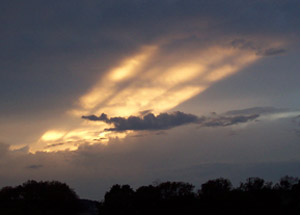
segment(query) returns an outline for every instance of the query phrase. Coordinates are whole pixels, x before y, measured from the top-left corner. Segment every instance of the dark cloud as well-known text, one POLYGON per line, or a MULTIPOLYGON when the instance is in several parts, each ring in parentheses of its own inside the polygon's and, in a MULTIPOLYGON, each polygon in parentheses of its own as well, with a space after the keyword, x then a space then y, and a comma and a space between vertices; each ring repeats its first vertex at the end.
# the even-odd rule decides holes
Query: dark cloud
POLYGON ((183 125, 187 124, 192 123, 198 124, 204 127, 214 127, 221 126, 223 127, 246 122, 251 121, 259 117, 259 114, 242 115, 228 116, 222 115, 218 115, 215 113, 210 116, 206 117, 205 116, 199 117, 195 115, 191 114, 187 114, 179 111, 172 113, 162 113, 156 116, 154 114, 150 113, 140 117, 136 116, 131 116, 127 118, 123 117, 113 117, 109 118, 106 114, 103 113, 99 116, 94 115, 86 116, 82 116, 82 118, 92 121, 102 121, 108 124, 113 124, 115 127, 104 129, 110 131, 119 131, 134 130, 138 131, 143 130, 164 130, 183 125))
POLYGON ((141 116, 144 116, 152 112, 153 110, 150 109, 148 110, 141 111, 139 112, 141 116))
POLYGON ((262 50, 256 54, 259 54, 257 55, 268 56, 272 56, 282 54, 286 52, 286 50, 281 48, 267 48, 269 49, 262 50))
POLYGON ((64 145, 64 143, 53 143, 55 144, 50 144, 44 147, 46 150, 46 148, 50 148, 58 146, 64 145))
POLYGON ((252 121, 256 119, 261 115, 257 114, 253 114, 251 115, 246 115, 228 116, 218 116, 218 115, 206 118, 204 122, 201 123, 202 126, 207 127, 217 127, 221 126, 222 127, 229 126, 241 123, 246 123, 244 122, 252 121))
POLYGON ((27 144, 26 146, 13 150, 15 152, 24 153, 28 153, 29 151, 29 147, 27 144))
POLYGON ((33 164, 28 166, 25 168, 32 169, 39 169, 43 167, 43 165, 39 164, 33 164))
POLYGON ((272 56, 282 54, 286 52, 286 50, 282 48, 272 47, 271 48, 267 46, 263 43, 262 45, 261 42, 262 41, 255 41, 247 40, 242 38, 240 39, 236 39, 232 41, 231 42, 231 46, 235 48, 249 50, 253 51, 257 54, 255 55, 264 56, 272 56))
POLYGON ((286 109, 272 107, 253 107, 249 108, 236 110, 231 110, 226 112, 225 115, 251 115, 260 114, 258 115, 265 114, 271 114, 285 112, 289 111, 286 109))
MULTIPOLYGON (((92 121, 102 121, 108 124, 111 124, 115 127, 111 128, 107 128, 106 130, 111 131, 119 131, 134 130, 138 131, 145 130, 164 130, 183 125, 191 123, 197 124, 201 127, 222 127, 234 125, 241 123, 244 123, 258 119, 260 116, 264 115, 282 113, 288 113, 293 111, 287 109, 271 107, 254 107, 250 108, 235 110, 231 110, 224 113, 220 115, 214 112, 209 116, 201 116, 201 117, 191 114, 184 113, 179 111, 172 113, 162 113, 156 116, 152 113, 146 112, 140 116, 131 116, 127 118, 123 117, 113 117, 109 118, 104 112, 100 116, 92 115, 86 116, 82 116, 82 118, 92 121)), ((294 121, 300 124, 299 122, 299 116, 294 118, 294 121)))
POLYGON ((190 123, 197 123, 200 119, 196 116, 191 114, 187 114, 178 111, 171 114, 166 113, 162 113, 156 116, 151 113, 146 114, 146 115, 141 117, 135 116, 131 116, 127 118, 121 117, 114 117, 108 118, 108 116, 103 113, 98 117, 94 115, 86 116, 82 116, 83 119, 87 119, 93 121, 102 121, 108 124, 113 124, 115 128, 109 128, 105 130, 114 131, 139 130, 159 130, 170 129, 170 128, 190 123))

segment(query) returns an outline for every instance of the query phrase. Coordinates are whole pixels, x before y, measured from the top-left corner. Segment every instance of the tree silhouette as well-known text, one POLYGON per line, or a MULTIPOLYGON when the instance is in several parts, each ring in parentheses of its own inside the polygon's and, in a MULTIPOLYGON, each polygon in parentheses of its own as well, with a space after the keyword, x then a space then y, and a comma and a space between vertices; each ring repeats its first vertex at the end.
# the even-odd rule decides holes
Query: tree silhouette
POLYGON ((242 182, 239 187, 234 188, 228 179, 221 178, 209 180, 201 185, 201 189, 196 193, 194 191, 194 185, 183 182, 171 182, 169 181, 158 184, 146 186, 142 186, 134 190, 128 185, 113 185, 109 191, 105 194, 104 200, 100 203, 88 200, 79 200, 75 192, 67 185, 58 181, 44 182, 28 181, 16 187, 5 187, 0 190, 0 215, 64 215, 89 214, 112 215, 116 214, 129 215, 146 215, 161 214, 183 215, 228 213, 233 214, 258 214, 262 213, 298 214, 300 211, 300 180, 294 177, 284 176, 274 186, 269 182, 257 177, 251 177, 242 182))
POLYGON ((219 179, 211 180, 201 185, 201 187, 200 194, 208 196, 218 195, 222 194, 227 193, 232 189, 232 184, 228 179, 220 178, 219 179))
POLYGON ((190 197, 194 195, 193 190, 194 189, 194 185, 188 183, 180 182, 165 182, 160 184, 157 186, 158 192, 159 190, 160 198, 163 200, 168 200, 176 198, 185 198, 190 197))
POLYGON ((270 182, 265 182, 265 180, 257 177, 251 177, 247 179, 245 183, 241 183, 239 188, 244 191, 254 192, 256 191, 260 191, 264 189, 271 189, 272 183, 270 182))
POLYGON ((134 190, 128 185, 119 186, 118 184, 111 187, 110 191, 108 191, 105 195, 104 200, 104 204, 102 204, 101 213, 104 214, 128 214, 132 213, 133 207, 134 190))
POLYGON ((137 189, 135 195, 135 206, 137 210, 137 214, 142 214, 146 215, 151 214, 157 214, 159 210, 158 210, 160 203, 161 198, 160 195, 159 189, 158 188, 151 185, 147 186, 143 186, 137 189))
POLYGON ((78 198, 75 192, 71 189, 66 184, 55 181, 49 182, 38 182, 30 180, 17 187, 5 187, 0 190, 0 214, 30 214, 34 215, 43 214, 49 215, 56 214, 58 215, 63 214, 76 214, 78 207, 78 198))
POLYGON ((293 186, 299 183, 299 178, 286 175, 287 176, 282 177, 279 182, 275 186, 275 188, 287 191, 287 190, 291 190, 293 186))

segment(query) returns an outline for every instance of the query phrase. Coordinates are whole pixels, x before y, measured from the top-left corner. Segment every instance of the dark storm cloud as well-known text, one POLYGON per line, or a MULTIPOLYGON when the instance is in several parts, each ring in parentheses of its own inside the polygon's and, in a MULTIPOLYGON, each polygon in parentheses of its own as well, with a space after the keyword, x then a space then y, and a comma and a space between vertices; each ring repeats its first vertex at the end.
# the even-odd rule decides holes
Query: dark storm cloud
POLYGON ((179 111, 172 113, 162 113, 156 116, 151 113, 141 117, 137 116, 131 116, 127 118, 123 117, 113 117, 109 118, 106 114, 103 113, 99 116, 94 115, 86 116, 82 116, 82 118, 92 121, 102 121, 108 124, 113 124, 115 128, 111 128, 105 129, 110 131, 143 130, 161 130, 170 129, 174 127, 183 125, 193 123, 197 124, 203 127, 222 127, 229 126, 254 120, 259 117, 259 114, 244 115, 226 116, 214 114, 210 116, 206 117, 205 116, 201 117, 191 114, 187 114, 179 111))

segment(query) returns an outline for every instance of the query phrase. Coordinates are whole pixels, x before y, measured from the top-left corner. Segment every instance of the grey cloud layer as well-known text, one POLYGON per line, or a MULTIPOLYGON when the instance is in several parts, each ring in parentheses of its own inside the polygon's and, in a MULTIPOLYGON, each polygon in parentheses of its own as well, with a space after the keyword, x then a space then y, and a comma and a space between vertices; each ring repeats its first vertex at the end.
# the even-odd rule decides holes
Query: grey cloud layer
POLYGON ((113 117, 109 118, 106 114, 102 113, 100 116, 92 115, 86 116, 82 116, 83 119, 94 121, 102 121, 108 124, 112 124, 115 126, 112 128, 108 128, 105 130, 111 131, 142 130, 160 130, 169 129, 174 127, 183 125, 191 123, 194 123, 204 127, 228 126, 240 123, 244 123, 255 119, 259 117, 259 114, 241 115, 230 116, 226 116, 214 114, 210 116, 206 117, 205 116, 201 117, 191 114, 187 114, 179 111, 172 113, 162 113, 156 116, 151 113, 146 114, 146 115, 141 117, 137 116, 131 116, 127 118, 123 117, 113 117))
POLYGON ((281 108, 269 107, 253 107, 249 108, 236 110, 231 110, 226 112, 225 115, 237 115, 254 114, 272 114, 277 113, 288 112, 289 110, 281 108))
POLYGON ((264 56, 272 56, 282 54, 286 52, 286 50, 282 48, 265 47, 261 44, 257 43, 259 42, 243 39, 236 39, 231 42, 231 45, 235 48, 250 50, 254 51, 257 54, 255 55, 264 56))
MULTIPOLYGON (((190 182, 195 184, 200 181, 220 176, 227 177, 238 177, 236 182, 253 175, 270 177, 268 178, 276 180, 285 174, 294 175, 299 175, 299 154, 300 150, 299 137, 288 131, 296 126, 291 123, 291 118, 288 119, 256 123, 252 123, 244 130, 235 135, 229 133, 235 128, 218 126, 211 129, 205 127, 198 129, 194 126, 179 127, 166 131, 164 135, 141 135, 136 138, 127 137, 123 139, 111 139, 108 145, 96 144, 92 145, 86 144, 81 145, 77 151, 65 151, 48 153, 40 152, 33 154, 23 151, 12 151, 8 149, 8 145, 0 144, 0 174, 1 178, 0 185, 4 186, 20 184, 29 179, 42 180, 57 180, 66 182, 75 188, 80 197, 101 200, 108 189, 114 184, 126 183, 135 186, 148 184, 158 179, 162 180, 177 180, 190 182), (264 169, 254 171, 254 165, 258 165, 264 169), (290 165, 281 161, 292 161, 297 163, 290 165), (232 168, 231 164, 240 166, 240 168, 232 168), (271 163, 273 167, 266 166, 267 162, 271 163), (216 168, 216 163, 224 163, 216 168), (243 166, 248 162, 250 166, 243 166), (278 165, 274 162, 279 161, 278 165)), ((221 118, 217 114, 212 114, 209 118, 221 118)), ((228 119, 222 114, 224 123, 228 124, 228 119)), ((103 119, 109 119, 109 117, 103 115, 103 119)), ((241 116, 237 114, 230 117, 241 116)))
MULTIPOLYGON (((219 1, 215 0, 155 1, 146 0, 140 1, 127 0, 105 1, 83 1, 75 0, 71 3, 64 1, 55 0, 47 3, 35 0, 21 1, 1 1, 0 6, 2 19, 0 19, 1 30, 0 51, 0 65, 2 69, 0 76, 0 94, 2 99, 0 109, 11 112, 13 105, 15 109, 22 109, 24 104, 32 109, 48 109, 53 110, 54 106, 60 107, 64 104, 71 104, 77 96, 82 94, 99 75, 127 55, 133 52, 142 45, 151 44, 170 37, 175 38, 182 34, 187 41, 200 34, 200 45, 214 43, 218 40, 226 38, 230 41, 240 37, 239 42, 235 41, 236 46, 248 47, 253 48, 254 41, 245 42, 244 37, 259 35, 271 40, 279 35, 286 39, 291 32, 295 35, 299 34, 299 28, 294 27, 300 25, 299 15, 300 11, 299 0, 253 1, 245 1, 235 0, 219 1), (94 62, 98 62, 101 58, 101 68, 94 62), (59 105, 55 101, 61 101, 59 105)), ((286 50, 282 48, 259 47, 255 46, 255 51, 259 54, 268 56, 282 53, 286 50)))
POLYGON ((216 127, 220 126, 224 127, 225 126, 229 126, 241 123, 245 123, 256 119, 261 115, 257 114, 252 114, 250 115, 245 115, 227 116, 220 116, 216 115, 211 117, 206 117, 204 121, 201 124, 202 126, 207 127, 216 127))
POLYGON ((196 116, 191 114, 187 114, 178 111, 171 114, 166 113, 162 113, 156 116, 153 113, 149 113, 142 117, 135 116, 131 116, 127 118, 121 117, 114 117, 108 118, 108 116, 103 113, 98 117, 94 115, 86 116, 82 116, 83 119, 87 119, 93 121, 102 121, 108 124, 113 124, 115 128, 110 128, 106 130, 115 131, 138 130, 158 130, 167 129, 178 126, 190 123, 197 123, 200 119, 196 116))
MULTIPOLYGON (((171 113, 162 113, 156 116, 148 111, 146 111, 140 116, 131 116, 127 118, 123 117, 113 117, 109 118, 104 112, 100 116, 92 115, 86 116, 82 116, 82 118, 87 120, 94 121, 102 121, 108 124, 111 124, 115 127, 106 129, 110 131, 143 130, 163 130, 191 123, 197 124, 201 127, 222 127, 229 126, 241 123, 244 123, 258 119, 260 116, 267 115, 285 113, 291 113, 295 111, 287 109, 271 107, 254 107, 250 108, 235 110, 231 110, 224 113, 220 115, 214 112, 208 116, 198 116, 178 111, 171 113)), ((300 116, 292 118, 296 123, 300 125, 299 120, 300 116)))

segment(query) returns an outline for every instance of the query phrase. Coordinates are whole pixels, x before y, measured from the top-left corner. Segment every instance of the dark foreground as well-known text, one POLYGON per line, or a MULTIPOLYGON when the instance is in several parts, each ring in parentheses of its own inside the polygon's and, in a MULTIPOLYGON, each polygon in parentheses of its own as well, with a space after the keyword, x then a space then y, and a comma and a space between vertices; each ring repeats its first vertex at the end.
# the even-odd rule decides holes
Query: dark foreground
POLYGON ((278 183, 274 184, 267 182, 260 178, 249 178, 238 187, 234 188, 229 180, 221 178, 208 181, 201 185, 201 189, 195 191, 192 184, 181 182, 166 182, 154 185, 144 186, 134 190, 128 185, 115 185, 106 193, 103 201, 99 202, 79 199, 75 192, 67 185, 58 181, 46 182, 27 181, 23 184, 16 187, 5 187, 0 190, 0 214, 3 215, 65 215, 69 215, 124 214, 137 215, 141 214, 145 215, 162 214, 181 214, 185 215, 196 214, 215 214, 220 213, 243 214, 277 213, 285 214, 300 213, 300 180, 297 178, 285 176, 278 183))

